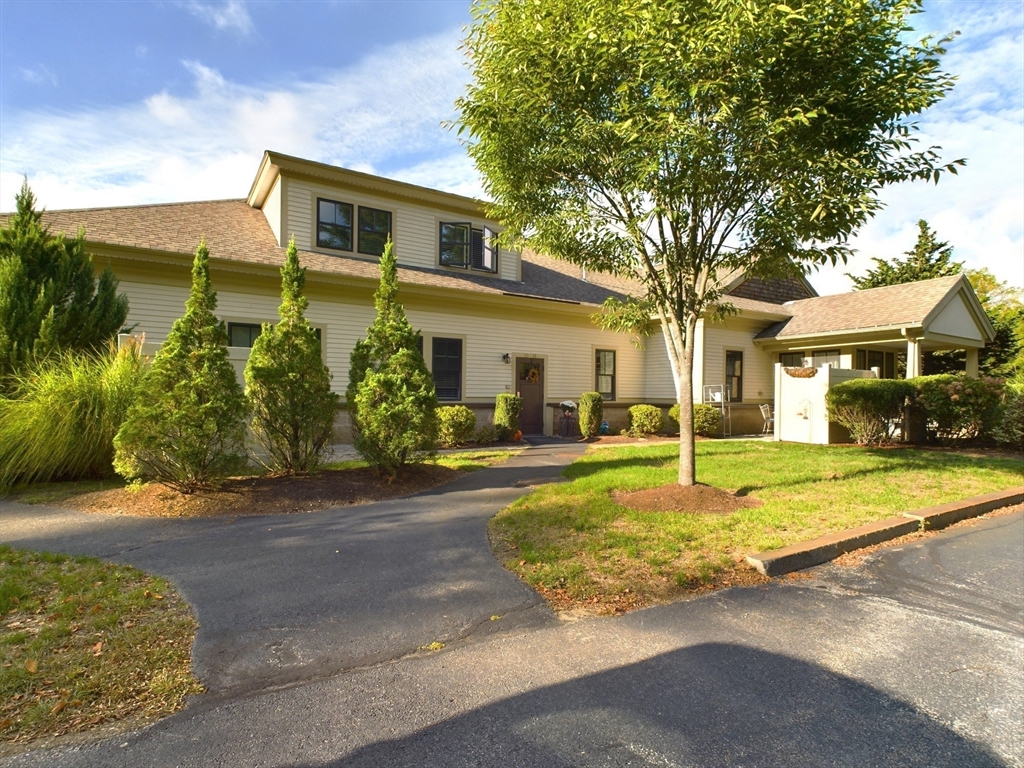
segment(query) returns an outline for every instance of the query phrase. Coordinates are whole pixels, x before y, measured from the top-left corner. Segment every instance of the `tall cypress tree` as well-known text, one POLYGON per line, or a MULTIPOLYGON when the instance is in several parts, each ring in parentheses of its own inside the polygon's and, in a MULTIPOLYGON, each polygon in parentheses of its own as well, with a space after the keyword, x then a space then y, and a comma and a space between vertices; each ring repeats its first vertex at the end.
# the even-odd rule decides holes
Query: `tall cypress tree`
POLYGON ((42 212, 36 211, 36 199, 26 180, 16 198, 16 211, 0 231, 0 385, 34 358, 42 358, 56 351, 100 349, 124 326, 128 311, 128 297, 117 293, 118 280, 108 266, 96 277, 90 255, 86 252, 84 229, 69 241, 63 234, 53 236, 42 223, 42 212))
POLYGON ((245 371, 246 395, 252 417, 252 431, 257 442, 268 452, 268 467, 290 474, 314 470, 319 464, 332 435, 337 399, 330 386, 330 372, 322 360, 320 340, 304 315, 309 300, 304 296, 305 268, 300 267, 294 237, 289 244, 285 263, 282 268, 282 302, 279 308, 280 322, 276 325, 264 324, 261 333, 254 342, 245 371))
POLYGON ((396 258, 389 238, 380 260, 381 279, 375 298, 376 318, 367 331, 367 339, 358 341, 350 357, 350 381, 346 395, 357 450, 386 476, 393 478, 404 464, 415 461, 435 450, 437 438, 437 398, 432 378, 418 349, 417 334, 406 317, 403 306, 397 299, 398 286, 396 258))
POLYGON ((115 471, 127 478, 153 479, 185 493, 215 486, 219 480, 244 465, 244 405, 243 394, 227 352, 228 338, 225 323, 215 317, 216 294, 211 288, 208 250, 204 239, 196 250, 192 272, 192 285, 184 316, 176 320, 146 376, 137 399, 115 439, 115 471))

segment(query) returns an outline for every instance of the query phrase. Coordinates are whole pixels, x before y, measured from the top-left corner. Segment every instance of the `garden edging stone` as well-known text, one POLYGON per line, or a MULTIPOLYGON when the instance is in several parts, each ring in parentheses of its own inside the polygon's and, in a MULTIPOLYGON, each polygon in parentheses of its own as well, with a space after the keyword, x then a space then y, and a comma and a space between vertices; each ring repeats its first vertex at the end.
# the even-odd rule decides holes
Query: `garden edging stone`
POLYGON ((822 564, 851 551, 883 542, 920 530, 937 530, 971 517, 975 517, 999 508, 1024 502, 1024 489, 1018 488, 976 496, 963 500, 924 508, 850 529, 774 550, 748 555, 746 561, 762 574, 772 577, 822 564))

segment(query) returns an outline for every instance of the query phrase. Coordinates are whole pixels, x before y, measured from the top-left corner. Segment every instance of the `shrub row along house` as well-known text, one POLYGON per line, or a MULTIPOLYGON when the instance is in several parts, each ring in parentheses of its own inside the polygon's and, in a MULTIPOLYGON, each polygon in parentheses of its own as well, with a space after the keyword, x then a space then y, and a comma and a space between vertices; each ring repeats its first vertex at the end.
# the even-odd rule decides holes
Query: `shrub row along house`
MULTIPOLYGON (((496 393, 521 394, 523 434, 551 434, 558 426, 559 403, 593 389, 605 397, 605 417, 614 431, 626 425, 625 409, 640 402, 669 407, 677 398, 664 343, 657 333, 637 348, 628 336, 597 328, 591 317, 608 296, 623 298, 637 287, 607 275, 586 273, 578 267, 537 254, 507 251, 494 242, 500 227, 477 200, 267 151, 246 199, 45 212, 44 221, 54 232, 85 228, 87 245, 99 266, 110 263, 131 303, 128 324, 153 347, 164 339, 188 296, 192 253, 205 236, 219 312, 228 325, 231 357, 240 375, 262 323, 276 320, 281 268, 290 237, 294 237, 307 272, 308 318, 319 332, 336 393, 345 393, 351 349, 374 318, 372 295, 379 278, 377 262, 389 235, 394 242, 403 302, 412 325, 421 331, 422 352, 442 404, 463 404, 477 411, 480 424, 490 419, 496 393)), ((966 349, 968 373, 977 373, 978 352, 995 334, 966 278, 958 276, 821 298, 803 279, 760 280, 737 274, 724 278, 727 298, 737 311, 723 321, 702 320, 697 329, 693 399, 702 401, 706 385, 720 385, 732 403, 732 431, 762 431, 760 405, 774 402, 775 365, 878 369, 881 376, 895 377, 902 357, 908 377, 920 374, 921 352, 937 349, 966 349)), ((341 441, 349 438, 347 414, 340 411, 336 430, 341 441)))

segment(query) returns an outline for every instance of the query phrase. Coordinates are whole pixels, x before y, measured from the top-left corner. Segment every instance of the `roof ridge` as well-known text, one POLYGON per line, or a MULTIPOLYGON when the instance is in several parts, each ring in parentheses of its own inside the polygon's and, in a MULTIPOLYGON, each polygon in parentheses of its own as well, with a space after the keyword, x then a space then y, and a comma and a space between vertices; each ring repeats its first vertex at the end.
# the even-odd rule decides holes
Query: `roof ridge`
MULTIPOLYGON (((135 210, 145 208, 155 208, 205 204, 238 202, 247 204, 245 198, 225 198, 221 199, 215 199, 191 201, 184 201, 161 203, 147 203, 131 205, 113 206, 98 206, 83 208, 60 208, 52 209, 46 208, 42 209, 41 213, 68 213, 125 210, 135 210)), ((0 216, 12 216, 16 211, 0 212, 0 216)))
POLYGON ((949 275, 883 286, 879 286, 858 290, 854 290, 820 296, 810 297, 786 302, 784 306, 807 302, 818 301, 843 297, 856 297, 875 292, 904 288, 910 286, 941 281, 954 281, 967 276, 965 272, 961 272, 954 275, 949 275))

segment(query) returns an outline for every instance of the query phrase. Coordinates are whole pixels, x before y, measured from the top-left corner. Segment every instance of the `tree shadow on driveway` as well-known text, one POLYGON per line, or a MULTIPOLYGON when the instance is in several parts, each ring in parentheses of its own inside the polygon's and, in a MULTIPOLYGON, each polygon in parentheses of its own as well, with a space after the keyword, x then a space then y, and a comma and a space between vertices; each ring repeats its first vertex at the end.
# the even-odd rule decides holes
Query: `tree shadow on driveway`
POLYGON ((364 766, 647 766, 989 766, 1005 764, 985 747, 969 741, 913 707, 877 689, 817 666, 789 657, 734 644, 708 643, 662 654, 651 659, 502 700, 429 727, 402 738, 374 743, 332 763, 307 763, 307 768, 360 768, 364 766))

